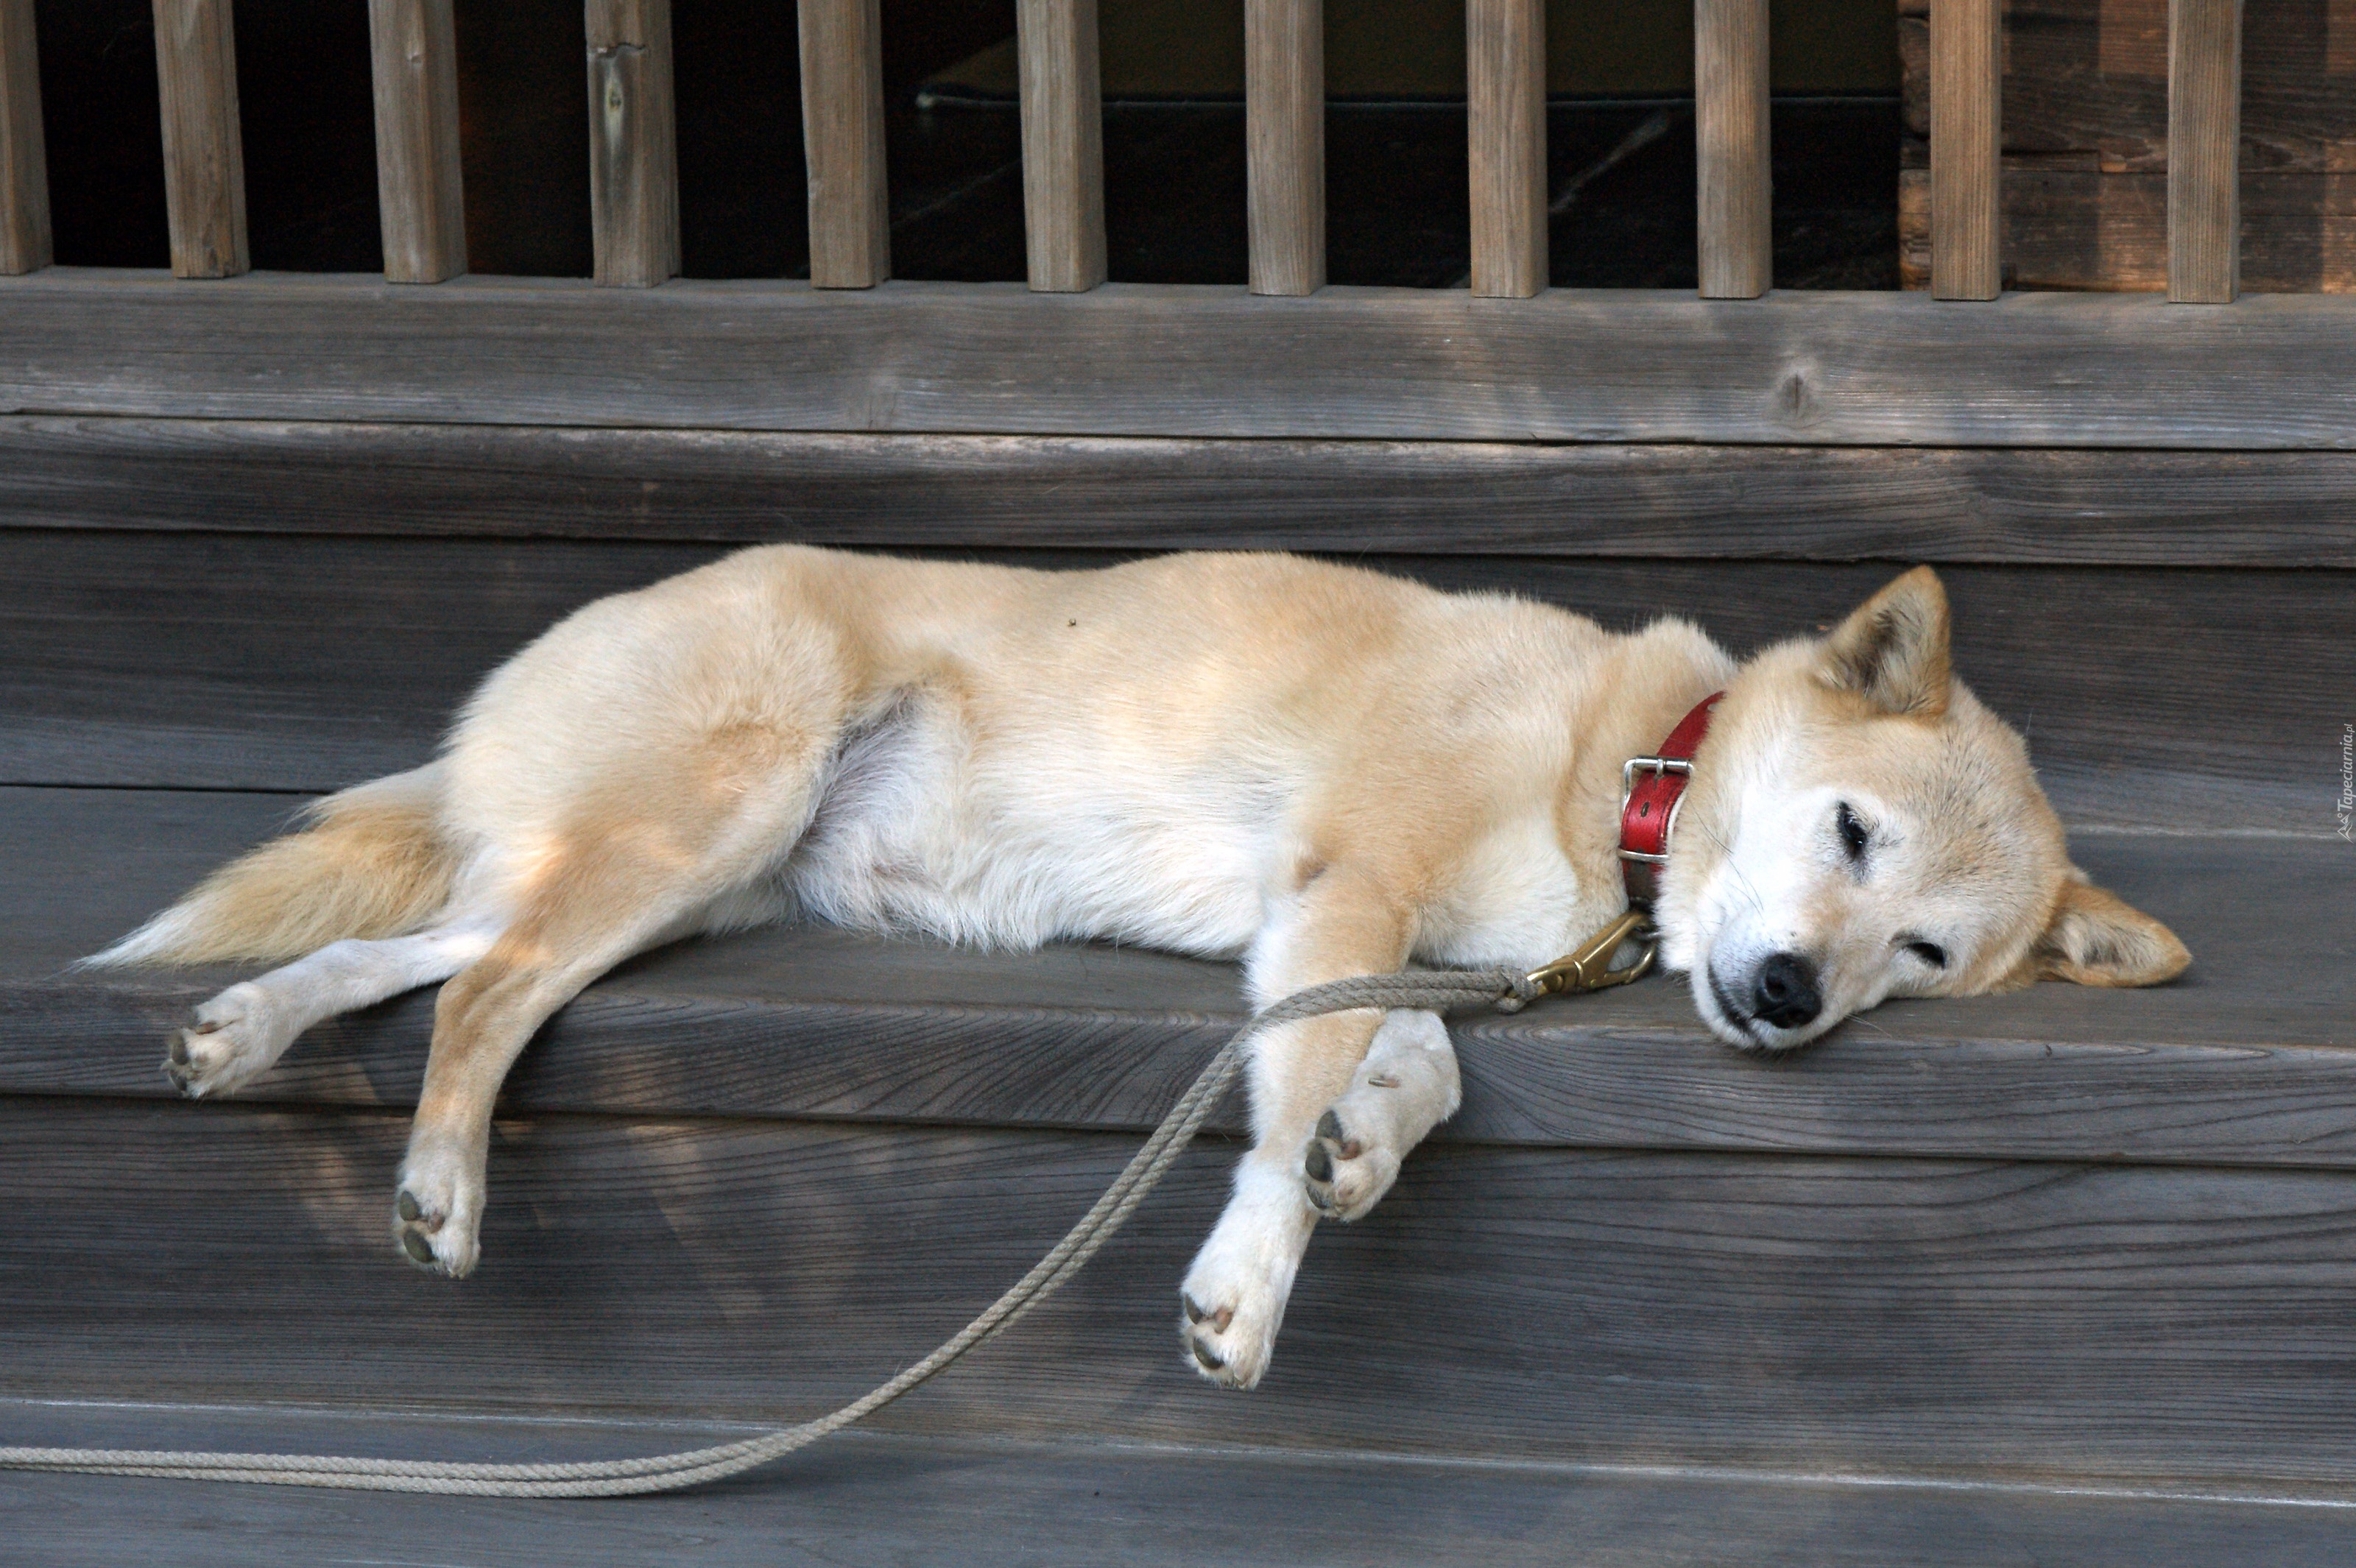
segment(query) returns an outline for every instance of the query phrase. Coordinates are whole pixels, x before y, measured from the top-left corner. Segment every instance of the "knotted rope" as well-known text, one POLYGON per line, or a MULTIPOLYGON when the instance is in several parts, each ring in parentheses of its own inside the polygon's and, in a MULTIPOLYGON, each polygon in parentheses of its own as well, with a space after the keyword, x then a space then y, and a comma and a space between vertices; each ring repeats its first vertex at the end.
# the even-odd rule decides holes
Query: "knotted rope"
POLYGON ((1413 972, 1351 978, 1306 988, 1259 1010, 1220 1048, 1096 1204, 1026 1275, 938 1349, 865 1395, 816 1420, 725 1444, 629 1459, 551 1464, 455 1463, 324 1456, 0 1446, 0 1468, 484 1497, 616 1497, 665 1492, 725 1477, 776 1460, 863 1418, 909 1392, 1012 1325, 1076 1274, 1124 1224, 1190 1143, 1240 1068, 1244 1044, 1264 1029, 1323 1015, 1363 1008, 1444 1010, 1485 1003, 1513 1011, 1549 989, 1540 979, 1505 969, 1413 972))

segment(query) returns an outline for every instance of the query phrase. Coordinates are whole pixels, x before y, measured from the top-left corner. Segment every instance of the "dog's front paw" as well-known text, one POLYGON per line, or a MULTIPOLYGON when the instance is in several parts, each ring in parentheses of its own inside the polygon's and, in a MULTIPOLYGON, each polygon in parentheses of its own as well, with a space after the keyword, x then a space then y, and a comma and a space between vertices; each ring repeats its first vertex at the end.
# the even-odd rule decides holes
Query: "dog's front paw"
POLYGON ((1362 1129, 1345 1117, 1348 1097, 1324 1111, 1303 1155, 1303 1186, 1310 1203, 1322 1214, 1348 1223, 1366 1215, 1390 1189, 1400 1168, 1400 1156, 1380 1134, 1388 1129, 1362 1129))
POLYGON ((183 1094, 194 1098, 230 1093, 273 1064, 291 1041, 293 1033, 267 989, 251 981, 230 987, 196 1008, 194 1024, 177 1031, 168 1045, 164 1071, 183 1094))
POLYGON ((1315 1218, 1301 1198, 1298 1176, 1276 1163, 1248 1160, 1238 1170, 1235 1193, 1220 1221, 1194 1260, 1182 1287, 1181 1338, 1190 1364, 1205 1379, 1226 1388, 1251 1389, 1266 1371, 1291 1285, 1315 1218))
POLYGON ((413 1147, 402 1167, 394 1207, 393 1235, 405 1258, 421 1268, 458 1279, 471 1273, 479 1259, 478 1230, 484 1197, 484 1181, 478 1162, 469 1162, 463 1155, 437 1146, 413 1147))

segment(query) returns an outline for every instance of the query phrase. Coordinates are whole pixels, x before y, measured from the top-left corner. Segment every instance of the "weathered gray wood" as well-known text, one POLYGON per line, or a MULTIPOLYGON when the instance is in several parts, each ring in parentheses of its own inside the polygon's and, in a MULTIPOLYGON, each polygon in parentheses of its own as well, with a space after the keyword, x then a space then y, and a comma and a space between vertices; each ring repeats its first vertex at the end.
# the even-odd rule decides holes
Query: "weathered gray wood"
POLYGON ((1469 0, 1466 6, 1471 220, 1471 292, 1477 297, 1524 298, 1541 293, 1549 282, 1545 7, 1541 0, 1469 0))
POLYGON ((1250 292, 1265 295, 1309 295, 1323 288, 1326 281, 1325 227, 1323 0, 1245 0, 1245 69, 1247 108, 1247 192, 1250 292))
MULTIPOLYGON (((2104 837, 2081 839, 2076 852, 2093 875, 2171 921, 2197 955, 2194 976, 2166 990, 2109 994, 2052 985, 1994 998, 1886 1006, 1794 1061, 1764 1063, 1725 1050, 1702 1033, 1683 985, 1670 981, 1505 1017, 1469 1013, 1458 1020, 1466 1103, 1435 1136, 1444 1143, 2356 1168, 2356 1109, 2346 1092, 2356 980, 2337 959, 2356 939, 2356 869, 2308 843, 2104 837)), ((1063 945, 1034 955, 990 955, 805 926, 676 946, 603 980, 562 1013, 509 1082, 509 1113, 750 1117, 1136 1130, 1151 1127, 1242 1014, 1234 968, 1138 950, 1063 945)), ((159 1046, 192 1006, 244 972, 227 968, 66 975, 67 962, 112 940, 219 863, 282 826, 289 798, 170 792, 0 790, 0 1093, 168 1099, 159 1046)), ((262 1104, 407 1109, 414 1104, 434 1006, 425 993, 316 1031, 241 1098, 262 1104)), ((1241 1132, 1241 1105, 1230 1103, 1213 1125, 1241 1132)))
MULTIPOLYGON (((1173 1285, 1226 1192, 1228 1147, 1191 1154, 1119 1240, 1018 1331, 882 1418, 891 1431, 1074 1435, 1560 1460, 2092 1479, 2252 1490, 2356 1486, 2356 1375, 2345 1311, 2356 1276, 2356 1180, 2344 1173, 1446 1147, 1421 1150, 1370 1222, 1320 1231, 1292 1296, 1275 1370, 1249 1401, 1202 1386, 1173 1350, 1173 1285)), ((1130 1136, 548 1116, 498 1126, 481 1271, 456 1285, 405 1268, 384 1235, 400 1117, 0 1097, 0 1195, 42 1223, 18 1227, 0 1294, 0 1385, 11 1393, 199 1401, 268 1391, 275 1403, 480 1410, 542 1405, 776 1420, 817 1413, 923 1352, 1036 1258, 1129 1157, 1130 1136)))
POLYGON ((809 282, 819 289, 867 289, 890 277, 890 229, 882 85, 880 0, 798 0, 802 101, 809 188, 809 282))
POLYGON ((0 416, 0 527, 211 530, 373 535, 1146 549, 1217 548, 1605 557, 2343 568, 2356 566, 2356 455, 2342 453, 1661 446, 1069 437, 901 436, 0 416))
POLYGON ((2001 89, 2002 10, 1999 0, 1934 0, 1929 22, 1932 293, 1939 300, 1996 300, 2001 290, 1999 170, 2002 138, 2001 89))
MULTIPOLYGON (((577 603, 709 560, 712 547, 519 541, 344 539, 251 535, 55 533, 0 530, 0 783, 327 788, 422 763, 471 683, 577 603)), ((2078 825, 2331 833, 2314 714, 2345 705, 2351 684, 2337 652, 2356 635, 2356 604, 2341 574, 2122 569, 2099 574, 1956 565, 1945 573, 1959 611, 1957 666, 1979 694, 2031 732, 2036 758, 2064 816, 2078 825)), ((1891 565, 1429 556, 1375 559, 1443 586, 1528 593, 1624 626, 1658 613, 1687 614, 1739 651, 1837 619, 1889 579, 1891 565)), ((1102 560, 1093 553, 1014 557, 1050 566, 1102 560)))
MULTIPOLYGON (((2168 277, 2168 176, 2164 172, 2106 173, 2093 167, 2044 166, 2014 158, 2004 170, 2002 226, 2005 265, 2018 288, 2165 290, 2168 277)), ((2244 292, 2346 293, 2356 285, 2356 201, 2344 174, 2245 172, 2240 178, 2241 238, 2238 268, 2244 292)), ((1927 174, 1903 169, 1901 178, 1901 271, 1916 286, 1929 276, 1927 174)))
POLYGON ((2242 0, 2169 0, 2169 298, 2175 303, 2231 303, 2238 293, 2239 213, 2238 190, 2242 0))
POLYGON ((380 209, 386 278, 394 283, 437 283, 467 271, 453 0, 369 0, 380 209))
MULTIPOLYGON (((1085 1444, 1031 1444, 852 1432, 726 1488, 601 1507, 573 1503, 207 1487, 73 1477, 9 1477, 14 1542, 49 1568, 117 1568, 130 1557, 190 1568, 296 1568, 386 1551, 385 1542, 432 1538, 435 1552, 477 1568, 605 1568, 664 1561, 715 1568, 884 1568, 949 1561, 974 1568, 1094 1568, 1196 1559, 1260 1568, 1363 1568, 1368 1520, 1381 1520, 1380 1561, 1474 1568, 1574 1562, 1640 1568, 1736 1561, 1763 1568, 1909 1563, 1920 1568, 1984 1568, 1994 1549, 2041 1564, 2104 1561, 2179 1568, 2261 1561, 2275 1568, 2341 1568, 2352 1547, 2348 1510, 2275 1502, 2070 1492, 2034 1484, 1958 1488, 1932 1479, 1646 1472, 1634 1467, 1492 1465, 1085 1444)), ((744 1426, 398 1417, 146 1404, 92 1407, 15 1402, 0 1404, 0 1431, 13 1440, 96 1446, 466 1456, 509 1462, 596 1456, 744 1434, 744 1426)))
POLYGON ((48 266, 52 259, 48 177, 33 0, 0 0, 0 274, 20 274, 48 266))
MULTIPOLYGON (((2126 172, 2165 173, 2169 141, 2169 0, 2008 0, 2003 125, 2006 149, 2018 159, 2126 172)), ((2356 13, 2346 0, 2253 0, 2244 29, 2241 158, 2245 173, 2322 175, 2341 169, 2356 95, 2356 13)), ((1906 126, 1912 138, 1927 134, 1930 86, 1927 67, 1929 0, 1899 0, 1899 32, 1906 126)))
POLYGON ((174 273, 181 278, 218 278, 243 274, 250 268, 231 0, 154 0, 166 203, 174 273))
POLYGON ((1027 272, 1031 289, 1044 292, 1080 292, 1094 288, 1106 279, 1097 0, 1019 0, 1018 19, 1027 272))
POLYGON ((1772 198, 1770 161, 1768 0, 1696 0, 1694 25, 1700 295, 1704 298, 1751 299, 1765 293, 1772 285, 1772 198))
POLYGON ((645 288, 659 285, 680 271, 680 245, 669 0, 585 0, 594 282, 609 287, 645 288))
POLYGON ((278 274, 190 292, 118 274, 58 268, 0 282, 0 411, 710 428, 1381 438, 2206 448, 2356 447, 2356 309, 2341 298, 2267 297, 2225 319, 2132 296, 2007 298, 1999 311, 1956 313, 1905 293, 1786 293, 1754 306, 1657 292, 1555 290, 1509 313, 1449 290, 1332 289, 1306 301, 1253 299, 1234 289, 1110 285, 1079 295, 1033 294, 1019 285, 904 284, 847 296, 786 283, 679 283, 658 291, 599 291, 583 283, 473 278, 428 290, 391 289, 372 279, 278 274))

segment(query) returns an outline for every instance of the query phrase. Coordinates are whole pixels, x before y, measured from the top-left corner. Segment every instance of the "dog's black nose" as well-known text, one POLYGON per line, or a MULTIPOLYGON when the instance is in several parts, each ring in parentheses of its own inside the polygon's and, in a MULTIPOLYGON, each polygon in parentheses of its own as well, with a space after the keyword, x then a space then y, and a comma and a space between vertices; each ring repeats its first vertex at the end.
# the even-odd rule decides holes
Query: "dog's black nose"
POLYGON ((1802 1027, 1817 1018, 1823 1004, 1816 986, 1817 971, 1807 958, 1786 952, 1771 955, 1760 968, 1753 987, 1753 1017, 1775 1028, 1789 1029, 1802 1027))

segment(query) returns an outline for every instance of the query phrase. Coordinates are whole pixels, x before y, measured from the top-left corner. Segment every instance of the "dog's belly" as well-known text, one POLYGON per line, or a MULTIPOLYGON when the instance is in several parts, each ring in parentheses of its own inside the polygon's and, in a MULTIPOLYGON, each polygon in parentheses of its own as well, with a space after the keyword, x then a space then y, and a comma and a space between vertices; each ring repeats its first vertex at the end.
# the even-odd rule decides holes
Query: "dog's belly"
POLYGON ((785 894, 798 912, 851 928, 926 934, 981 946, 1027 948, 1055 940, 1105 938, 1214 956, 1241 954, 1263 923, 1266 880, 1277 856, 1287 793, 1274 779, 1229 765, 1190 772, 1162 758, 1113 756, 1050 732, 979 748, 947 705, 914 699, 846 741, 812 823, 780 868, 785 894))

